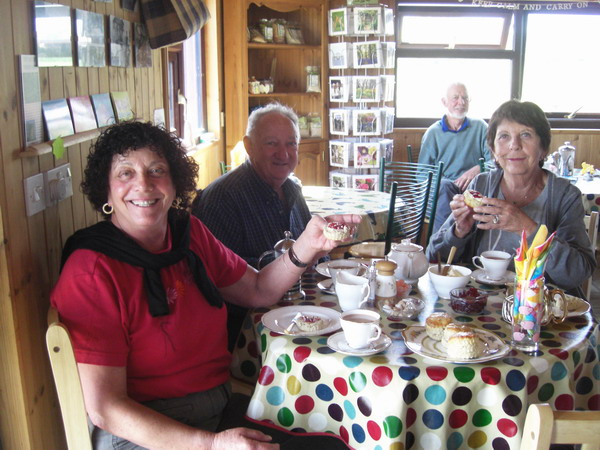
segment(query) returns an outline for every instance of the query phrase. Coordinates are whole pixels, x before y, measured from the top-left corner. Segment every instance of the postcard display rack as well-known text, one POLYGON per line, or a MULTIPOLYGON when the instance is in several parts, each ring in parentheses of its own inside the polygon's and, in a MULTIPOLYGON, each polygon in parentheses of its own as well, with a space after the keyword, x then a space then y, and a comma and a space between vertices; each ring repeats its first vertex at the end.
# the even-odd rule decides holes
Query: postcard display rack
POLYGON ((380 157, 393 160, 393 140, 385 136, 393 132, 394 111, 393 106, 395 79, 394 71, 395 63, 394 18, 393 10, 383 5, 375 4, 367 5, 370 1, 348 0, 347 6, 329 9, 328 18, 329 48, 329 128, 330 182, 331 186, 374 190, 378 188, 380 157))

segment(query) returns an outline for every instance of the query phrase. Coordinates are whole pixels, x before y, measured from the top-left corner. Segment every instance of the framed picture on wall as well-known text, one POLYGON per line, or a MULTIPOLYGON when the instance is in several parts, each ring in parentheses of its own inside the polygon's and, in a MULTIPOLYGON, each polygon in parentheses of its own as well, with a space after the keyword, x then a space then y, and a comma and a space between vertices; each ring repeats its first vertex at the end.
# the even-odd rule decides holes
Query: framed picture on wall
POLYGON ((111 15, 109 16, 110 44, 110 62, 111 66, 122 67, 130 67, 131 53, 130 22, 126 20, 111 15))
POLYGON ((105 25, 104 15, 84 10, 75 9, 76 49, 78 66, 83 67, 102 67, 106 66, 105 25))
POLYGON ((350 165, 352 158, 352 143, 345 141, 333 140, 329 141, 330 163, 331 166, 348 168, 350 165))
POLYGON ((134 44, 135 66, 138 67, 152 67, 152 55, 146 26, 142 23, 134 23, 134 44))
POLYGON ((349 19, 348 8, 338 8, 329 10, 329 35, 332 36, 341 35, 345 35, 349 34, 349 19))
POLYGON ((89 96, 80 96, 78 97, 72 97, 68 99, 70 109, 74 127, 76 133, 92 130, 97 128, 97 124, 92 104, 89 96))
POLYGON ((330 109, 330 134, 339 135, 349 135, 350 131, 351 109, 330 109))
POLYGON ((380 99, 380 76, 353 76, 353 84, 352 97, 354 102, 378 102, 380 99))
POLYGON ((341 76, 329 77, 329 86, 330 102, 348 102, 350 97, 351 81, 353 77, 341 76))
POLYGON ((354 68, 378 68, 382 66, 381 43, 377 41, 367 41, 365 42, 357 42, 353 44, 353 62, 354 68))
POLYGON ((338 43, 333 43, 329 44, 329 69, 344 69, 352 67, 351 59, 352 45, 351 43, 342 42, 338 43))
POLYGON ((357 7, 353 9, 354 33, 359 35, 372 34, 381 34, 383 29, 382 22, 382 8, 378 6, 376 7, 357 7))
POLYGON ((120 122, 134 119, 134 114, 130 104, 128 93, 125 91, 121 91, 117 92, 111 92, 111 97, 117 121, 120 122))
POLYGON ((379 109, 359 109, 354 111, 353 115, 353 134, 357 136, 369 136, 381 134, 381 117, 379 109))
POLYGON ((362 169, 372 169, 379 168, 380 162, 380 146, 379 142, 376 141, 372 142, 363 142, 355 143, 353 147, 354 153, 354 167, 362 169))
POLYGON ((37 67, 73 66, 72 37, 72 33, 71 12, 70 7, 38 0, 34 2, 34 17, 35 36, 37 55, 37 67))

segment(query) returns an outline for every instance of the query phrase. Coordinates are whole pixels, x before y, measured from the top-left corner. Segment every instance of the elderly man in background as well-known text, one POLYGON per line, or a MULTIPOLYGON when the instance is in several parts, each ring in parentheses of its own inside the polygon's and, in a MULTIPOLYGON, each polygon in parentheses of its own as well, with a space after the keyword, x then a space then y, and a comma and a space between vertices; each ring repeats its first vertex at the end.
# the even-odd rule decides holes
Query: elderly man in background
POLYGON ((490 152, 486 143, 487 125, 482 119, 467 118, 470 100, 466 86, 459 82, 454 82, 448 86, 445 97, 441 99, 443 104, 447 111, 441 119, 430 126, 423 136, 419 157, 419 163, 432 164, 436 165, 440 161, 444 161, 444 169, 439 192, 437 211, 434 223, 434 233, 442 225, 451 212, 449 204, 455 194, 462 193, 476 175, 480 173, 479 158, 490 161, 490 152))
MULTIPOLYGON (((253 111, 249 116, 246 134, 243 140, 249 159, 239 167, 215 180, 202 191, 192 210, 219 240, 253 266, 258 268, 258 259, 262 253, 273 248, 278 241, 284 238, 284 231, 290 231, 296 240, 312 217, 301 191, 301 186, 290 177, 298 162, 298 146, 300 138, 297 115, 291 108, 277 103, 272 103, 253 111)), ((234 305, 229 305, 228 323, 230 348, 236 338, 247 310, 234 305)))

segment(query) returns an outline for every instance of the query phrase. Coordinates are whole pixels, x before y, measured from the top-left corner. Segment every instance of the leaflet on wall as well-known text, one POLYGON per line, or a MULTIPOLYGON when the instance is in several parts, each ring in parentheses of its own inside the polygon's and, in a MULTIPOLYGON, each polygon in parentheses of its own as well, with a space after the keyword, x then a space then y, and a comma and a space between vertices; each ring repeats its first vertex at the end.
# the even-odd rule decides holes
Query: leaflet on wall
POLYGON ((152 67, 152 53, 149 41, 146 25, 142 23, 134 23, 134 44, 135 66, 138 67, 152 67))
POLYGON ((61 99, 46 101, 42 102, 42 109, 48 137, 49 140, 53 140, 59 137, 66 137, 74 134, 74 130, 68 105, 66 99, 61 99))
POLYGON ((110 62, 111 66, 124 67, 129 67, 131 58, 130 31, 131 26, 129 21, 111 15, 109 18, 110 54, 110 62))
POLYGON ((21 91, 21 96, 23 108, 23 133, 25 146, 39 143, 43 141, 43 130, 40 83, 39 69, 35 64, 35 55, 20 55, 19 60, 21 91))

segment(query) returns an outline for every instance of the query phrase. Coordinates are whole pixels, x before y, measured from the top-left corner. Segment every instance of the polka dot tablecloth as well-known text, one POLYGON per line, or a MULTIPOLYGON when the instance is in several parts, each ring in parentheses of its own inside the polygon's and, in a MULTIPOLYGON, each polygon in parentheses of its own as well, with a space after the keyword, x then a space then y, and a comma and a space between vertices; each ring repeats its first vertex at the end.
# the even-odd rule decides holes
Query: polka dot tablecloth
POLYGON ((585 211, 589 215, 593 211, 600 211, 600 178, 595 177, 591 180, 586 180, 581 177, 577 177, 575 181, 575 186, 579 188, 582 193, 582 199, 585 211))
MULTIPOLYGON (((600 365, 598 361, 598 326, 589 313, 543 329, 540 351, 532 356, 513 349, 501 359, 479 364, 451 364, 425 358, 411 352, 402 339, 401 331, 408 326, 419 324, 433 311, 448 311, 458 320, 495 333, 501 338, 508 339, 509 325, 501 319, 502 297, 492 294, 483 313, 478 316, 457 315, 451 311, 448 300, 438 299, 432 291, 428 278, 424 276, 412 294, 427 299, 427 307, 416 320, 403 322, 382 319, 383 330, 392 338, 392 345, 383 353, 363 357, 340 354, 327 347, 327 336, 299 337, 279 335, 263 327, 259 319, 268 309, 255 310, 250 316, 234 356, 239 375, 256 380, 256 387, 247 414, 250 418, 298 432, 329 432, 340 436, 353 448, 380 450, 418 448, 430 449, 449 448, 515 449, 519 447, 528 404, 546 402, 556 409, 600 409, 600 365), (257 365, 257 358, 262 359, 262 367, 257 365)), ((315 283, 322 278, 314 273, 307 273, 302 280, 307 298, 298 303, 338 308, 336 296, 321 294, 315 283)))
POLYGON ((357 214, 363 216, 363 219, 358 227, 354 242, 362 242, 368 240, 380 240, 385 236, 390 197, 389 193, 356 189, 348 189, 318 186, 304 186, 302 190, 308 206, 311 213, 323 216, 335 214, 357 214))

